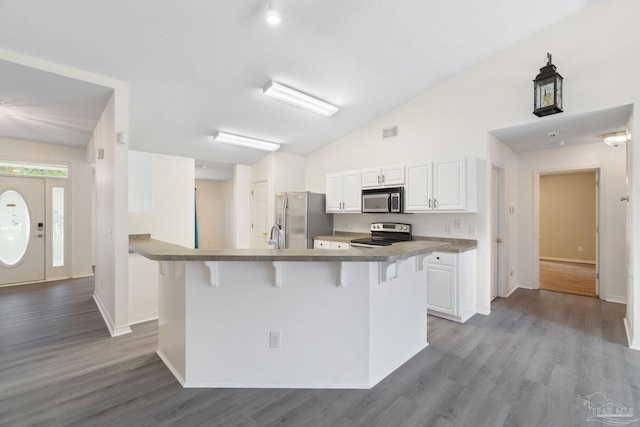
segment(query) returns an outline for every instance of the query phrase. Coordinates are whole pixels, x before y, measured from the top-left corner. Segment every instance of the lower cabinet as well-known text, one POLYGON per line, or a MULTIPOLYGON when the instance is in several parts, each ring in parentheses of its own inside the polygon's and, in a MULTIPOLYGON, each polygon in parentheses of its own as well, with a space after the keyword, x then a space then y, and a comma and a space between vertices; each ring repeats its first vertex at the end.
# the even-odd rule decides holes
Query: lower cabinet
POLYGON ((314 249, 350 249, 350 244, 345 242, 341 242, 322 240, 314 240, 314 249))
POLYGON ((435 252, 427 256, 427 304, 428 314, 463 323, 476 313, 475 307, 476 291, 475 273, 476 249, 459 253, 435 252))

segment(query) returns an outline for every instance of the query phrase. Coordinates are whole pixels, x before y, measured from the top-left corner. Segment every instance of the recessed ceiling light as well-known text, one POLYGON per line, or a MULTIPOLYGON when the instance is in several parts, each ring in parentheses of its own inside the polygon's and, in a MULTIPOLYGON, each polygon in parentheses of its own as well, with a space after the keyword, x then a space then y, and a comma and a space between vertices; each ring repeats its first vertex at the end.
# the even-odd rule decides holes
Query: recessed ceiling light
POLYGON ((232 134, 224 132, 218 131, 213 136, 214 141, 235 145, 264 150, 269 151, 275 151, 279 149, 280 145, 276 143, 271 142, 239 135, 232 134))
POLYGON ((329 117, 338 111, 339 107, 336 106, 304 93, 271 80, 263 89, 264 94, 319 114, 329 117))

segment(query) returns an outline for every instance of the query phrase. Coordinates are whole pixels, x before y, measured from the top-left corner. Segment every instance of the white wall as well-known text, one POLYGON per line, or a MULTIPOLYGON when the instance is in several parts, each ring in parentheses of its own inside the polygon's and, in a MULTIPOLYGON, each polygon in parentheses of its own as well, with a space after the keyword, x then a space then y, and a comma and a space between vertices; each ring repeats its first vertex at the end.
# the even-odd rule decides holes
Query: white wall
POLYGON ((69 165, 70 175, 66 191, 70 190, 68 212, 69 217, 67 223, 70 228, 69 241, 68 245, 70 257, 68 261, 68 277, 80 277, 92 275, 93 255, 92 222, 92 189, 93 177, 92 164, 85 162, 85 149, 35 142, 0 138, 0 158, 8 160, 26 161, 40 163, 53 163, 69 165))
POLYGON ((600 297, 609 301, 618 302, 626 302, 626 270, 625 266, 626 204, 619 201, 620 197, 626 194, 626 158, 625 147, 611 147, 603 143, 597 143, 577 146, 557 148, 518 154, 518 192, 519 196, 517 209, 519 213, 518 248, 519 259, 518 266, 518 278, 519 286, 529 288, 536 287, 538 253, 535 238, 535 230, 537 226, 537 194, 533 191, 537 180, 536 173, 541 173, 566 170, 601 169, 600 188, 600 297))
POLYGON ((304 157, 282 153, 275 152, 268 155, 252 166, 251 171, 251 182, 256 182, 266 180, 269 182, 269 209, 268 224, 275 224, 275 197, 278 192, 299 191, 303 191, 306 189, 305 180, 305 168, 306 160, 304 157))
MULTIPOLYGON (((512 176, 517 169, 511 154, 499 153, 492 149, 493 139, 489 131, 542 120, 532 114, 532 80, 543 65, 546 52, 552 52, 556 66, 565 79, 564 100, 565 116, 640 102, 640 57, 637 53, 640 33, 635 17, 640 16, 640 2, 629 0, 611 0, 590 7, 557 23, 418 97, 309 156, 307 160, 306 181, 308 190, 324 192, 326 173, 371 167, 474 155, 485 162, 479 166, 481 175, 478 185, 478 212, 476 216, 478 248, 477 278, 478 288, 477 309, 486 314, 490 303, 490 218, 489 214, 491 155, 502 155, 501 160, 506 162, 508 176, 512 176), (399 136, 385 141, 381 139, 382 128, 399 124, 399 136), (606 89, 593 90, 595 82, 606 82, 606 89), (615 26, 602 25, 602 22, 616 22, 615 26)), ((454 215, 415 214, 410 221, 419 229, 427 229, 442 221, 453 221, 454 215)), ((520 253, 509 235, 507 252, 510 261, 531 255, 520 253)), ((508 220, 512 226, 517 223, 520 228, 532 227, 531 221, 520 217, 508 220)), ((508 198, 514 201, 513 189, 508 189, 508 198)), ((640 224, 640 208, 633 216, 640 224)), ((640 181, 640 170, 633 173, 640 181)), ((640 254, 633 257, 640 265, 640 254)), ((344 221, 340 214, 335 221, 344 221)), ((336 229, 343 227, 336 222, 336 229)))
POLYGON ((128 265, 128 232, 127 203, 128 149, 126 145, 117 143, 117 129, 128 129, 128 117, 119 119, 128 109, 128 92, 124 87, 122 91, 116 90, 108 102, 91 138, 87 151, 95 153, 104 149, 104 158, 95 160, 95 201, 96 205, 95 220, 95 252, 96 262, 94 298, 110 332, 114 336, 131 332, 129 325, 129 288, 128 265))
POLYGON ((212 249, 233 248, 233 243, 229 237, 229 230, 233 222, 231 217, 232 213, 233 199, 233 191, 229 192, 229 187, 233 188, 233 181, 195 180, 199 246, 202 249, 212 249))
POLYGON ((251 204, 250 198, 251 184, 251 167, 244 165, 236 165, 234 168, 234 191, 233 200, 234 212, 233 216, 234 220, 233 226, 234 234, 234 248, 251 248, 250 226, 251 222, 250 208, 251 204))
MULTIPOLYGON (((134 178, 129 180, 128 190, 131 209, 143 208, 144 212, 129 212, 129 234, 150 234, 152 238, 165 241, 190 248, 194 248, 194 185, 195 163, 193 159, 129 150, 130 168, 134 178)), ((135 254, 129 254, 129 299, 128 310, 130 323, 136 323, 158 318, 158 263, 135 254)))
MULTIPOLYGON (((152 238, 192 248, 194 247, 194 194, 195 182, 194 173, 195 163, 193 159, 159 154, 151 154, 152 160, 152 210, 148 212, 129 212, 129 234, 151 234, 152 238)), ((133 180, 129 187, 129 192, 136 192, 133 180)))
MULTIPOLYGON (((517 249, 518 239, 518 212, 514 211, 518 203, 518 169, 517 156, 515 152, 492 136, 488 134, 490 166, 501 169, 504 177, 504 211, 502 212, 503 226, 503 233, 501 237, 503 240, 503 245, 498 249, 501 251, 500 258, 505 265, 501 272, 503 275, 504 289, 498 289, 498 295, 502 297, 508 296, 512 292, 518 287, 517 280, 518 275, 517 266, 518 253, 517 249), (509 210, 513 207, 513 211, 509 210)), ((487 227, 491 227, 490 223, 487 227)))

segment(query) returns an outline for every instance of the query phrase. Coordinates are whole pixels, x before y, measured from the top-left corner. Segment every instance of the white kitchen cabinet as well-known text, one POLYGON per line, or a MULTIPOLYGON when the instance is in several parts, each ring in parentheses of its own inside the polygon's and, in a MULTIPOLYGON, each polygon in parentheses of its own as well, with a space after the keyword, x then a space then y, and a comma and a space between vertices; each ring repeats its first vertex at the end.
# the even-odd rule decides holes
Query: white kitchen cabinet
POLYGON ((314 249, 350 249, 350 244, 345 242, 340 242, 314 239, 314 249))
POLYGON ((391 166, 387 167, 366 169, 362 171, 362 188, 374 188, 396 186, 400 186, 405 184, 405 168, 403 164, 398 166, 391 166))
POLYGON ((466 158, 460 160, 445 162, 434 162, 433 169, 433 202, 435 210, 464 210, 466 207, 466 158))
POLYGON ((409 165, 406 169, 407 183, 405 194, 405 212, 418 212, 429 211, 433 209, 432 204, 432 163, 424 163, 422 164, 409 165))
POLYGON ((343 212, 361 212, 361 171, 352 171, 348 172, 329 174, 326 177, 326 212, 334 213, 343 212))
POLYGON ((405 212, 457 211, 476 212, 476 160, 463 158, 455 161, 422 163, 407 165, 407 185, 405 191, 405 212))
POLYGON ((434 252, 427 257, 427 310, 428 314, 463 323, 475 314, 476 284, 475 277, 476 249, 458 253, 434 252))

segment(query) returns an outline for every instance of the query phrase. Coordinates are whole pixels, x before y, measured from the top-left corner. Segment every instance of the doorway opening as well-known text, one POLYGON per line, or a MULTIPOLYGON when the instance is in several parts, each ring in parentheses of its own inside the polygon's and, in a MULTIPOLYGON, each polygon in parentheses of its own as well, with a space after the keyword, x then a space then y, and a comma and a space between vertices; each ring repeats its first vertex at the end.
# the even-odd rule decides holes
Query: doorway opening
POLYGON ((599 296, 599 271, 598 267, 599 251, 599 168, 589 170, 561 171, 540 174, 538 182, 538 232, 538 287, 545 290, 594 297, 599 296))

